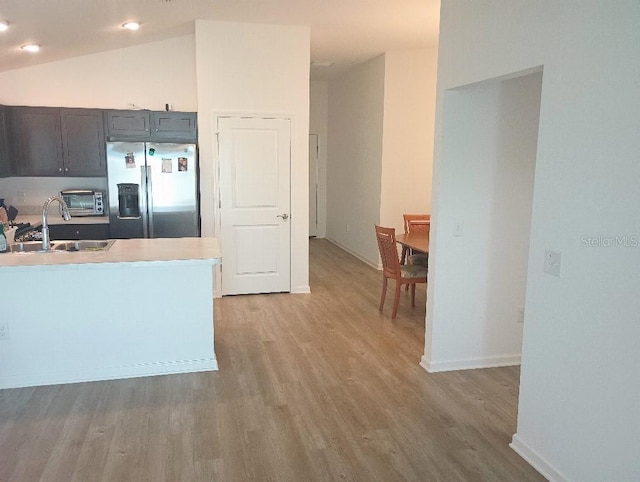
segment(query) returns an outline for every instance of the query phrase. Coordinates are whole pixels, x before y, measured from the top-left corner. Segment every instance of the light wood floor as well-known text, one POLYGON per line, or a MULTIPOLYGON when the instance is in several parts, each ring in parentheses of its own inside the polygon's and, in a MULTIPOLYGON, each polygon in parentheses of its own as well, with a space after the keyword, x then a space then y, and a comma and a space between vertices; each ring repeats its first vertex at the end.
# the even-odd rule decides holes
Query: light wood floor
POLYGON ((364 481, 532 481, 545 480, 507 446, 515 430, 519 369, 505 368, 429 374, 418 365, 424 345, 425 289, 417 289, 417 307, 411 310, 408 293, 403 292, 397 320, 390 320, 391 302, 382 315, 377 311, 382 275, 324 240, 311 240, 311 295, 263 295, 228 297, 216 301, 216 348, 220 369, 216 372, 7 390, 0 390, 0 481, 249 481, 258 480, 281 481, 351 480, 364 481))

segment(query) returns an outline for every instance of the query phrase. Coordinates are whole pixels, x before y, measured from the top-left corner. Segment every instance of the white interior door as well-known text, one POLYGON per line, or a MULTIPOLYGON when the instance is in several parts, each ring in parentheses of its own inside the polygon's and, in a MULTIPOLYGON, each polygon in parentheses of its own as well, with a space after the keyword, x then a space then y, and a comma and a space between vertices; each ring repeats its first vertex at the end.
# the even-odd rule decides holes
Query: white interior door
POLYGON ((309 236, 313 237, 317 236, 317 198, 318 176, 318 171, 317 167, 318 161, 318 134, 310 134, 309 139, 309 236))
POLYGON ((291 134, 290 120, 285 119, 240 118, 218 118, 218 133, 220 172, 220 204, 222 264, 222 295, 279 292, 287 292, 291 290, 290 271, 291 243, 290 202, 291 134))

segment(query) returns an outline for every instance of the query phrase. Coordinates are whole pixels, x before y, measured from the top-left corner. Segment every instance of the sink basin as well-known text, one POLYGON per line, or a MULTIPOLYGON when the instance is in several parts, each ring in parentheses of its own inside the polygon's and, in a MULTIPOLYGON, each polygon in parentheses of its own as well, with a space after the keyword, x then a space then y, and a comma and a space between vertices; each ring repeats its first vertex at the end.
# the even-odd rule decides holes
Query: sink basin
POLYGON ((12 253, 23 253, 46 252, 42 250, 42 241, 32 241, 30 242, 19 242, 9 243, 7 246, 7 252, 12 253))
POLYGON ((78 241, 57 241, 51 242, 49 251, 42 250, 42 242, 38 241, 9 243, 7 246, 7 252, 12 253, 38 253, 57 252, 96 251, 107 251, 115 242, 115 240, 82 240, 78 241))
POLYGON ((82 240, 78 241, 57 241, 53 243, 52 250, 59 251, 75 252, 76 251, 107 251, 115 242, 115 240, 82 240))

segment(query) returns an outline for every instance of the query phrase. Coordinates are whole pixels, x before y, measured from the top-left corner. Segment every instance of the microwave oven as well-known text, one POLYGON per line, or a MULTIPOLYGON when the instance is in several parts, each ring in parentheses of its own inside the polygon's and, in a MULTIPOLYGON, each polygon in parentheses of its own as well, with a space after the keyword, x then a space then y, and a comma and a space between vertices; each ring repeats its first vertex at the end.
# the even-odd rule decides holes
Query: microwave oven
POLYGON ((102 191, 87 189, 75 189, 73 190, 66 190, 60 191, 60 197, 64 200, 68 207, 72 217, 77 216, 101 216, 105 214, 105 193, 102 191))

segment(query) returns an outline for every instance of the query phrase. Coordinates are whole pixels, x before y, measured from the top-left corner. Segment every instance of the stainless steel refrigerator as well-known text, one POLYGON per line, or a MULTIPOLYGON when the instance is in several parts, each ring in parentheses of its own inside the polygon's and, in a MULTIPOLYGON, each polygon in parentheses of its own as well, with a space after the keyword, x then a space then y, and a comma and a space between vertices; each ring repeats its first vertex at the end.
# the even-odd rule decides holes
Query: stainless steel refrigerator
POLYGON ((200 235, 200 226, 196 146, 192 144, 137 142, 107 142, 107 164, 110 231, 112 238, 141 238, 188 237, 200 235))

